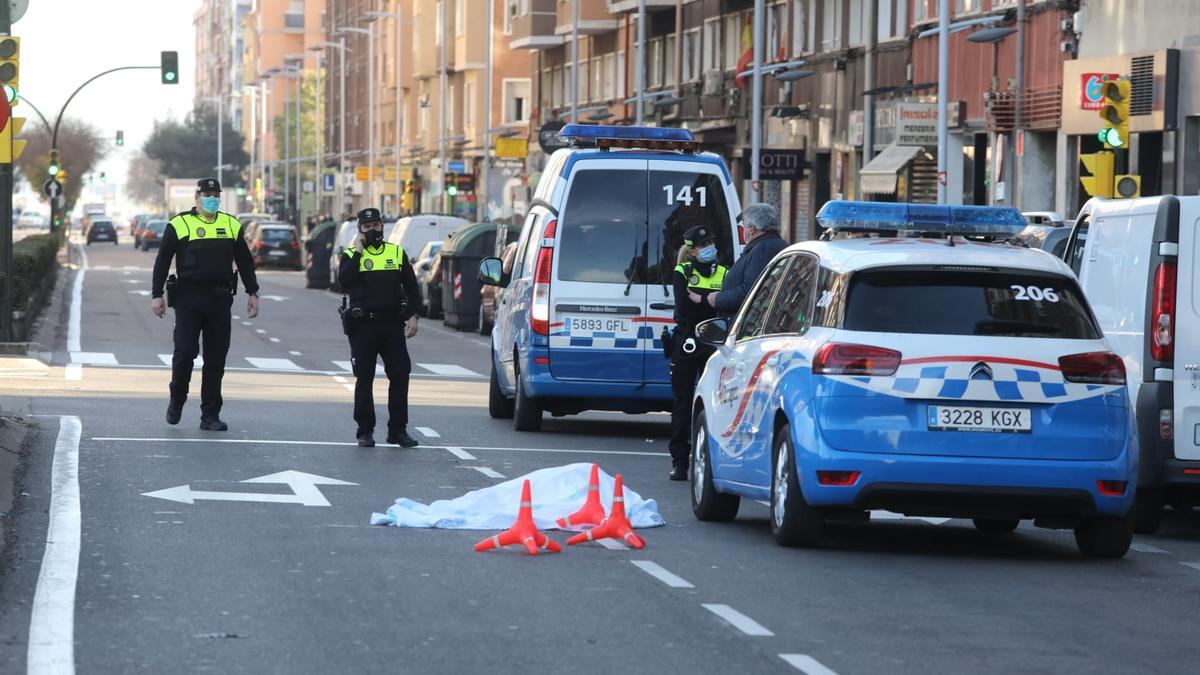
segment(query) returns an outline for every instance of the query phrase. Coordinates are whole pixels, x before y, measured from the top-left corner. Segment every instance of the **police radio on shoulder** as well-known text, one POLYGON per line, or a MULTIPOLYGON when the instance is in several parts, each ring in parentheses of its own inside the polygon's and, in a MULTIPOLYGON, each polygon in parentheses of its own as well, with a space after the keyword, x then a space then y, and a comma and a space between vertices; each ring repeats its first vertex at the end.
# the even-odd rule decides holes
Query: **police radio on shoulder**
POLYGON ((1013 238, 1027 226, 1024 217, 1017 209, 1009 207, 967 206, 947 206, 926 204, 866 202, 837 200, 827 202, 816 215, 817 221, 831 233, 891 233, 908 232, 946 236, 950 241, 954 235, 988 238, 1013 238))

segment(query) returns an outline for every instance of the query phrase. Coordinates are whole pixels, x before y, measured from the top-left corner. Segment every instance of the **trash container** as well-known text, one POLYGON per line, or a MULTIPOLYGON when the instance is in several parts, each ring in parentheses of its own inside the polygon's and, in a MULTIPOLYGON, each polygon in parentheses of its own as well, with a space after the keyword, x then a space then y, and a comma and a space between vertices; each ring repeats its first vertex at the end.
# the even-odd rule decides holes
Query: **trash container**
POLYGON ((456 230, 441 249, 443 324, 461 330, 474 330, 478 327, 481 297, 480 293, 482 285, 477 278, 479 264, 483 258, 494 255, 497 225, 489 222, 468 225, 456 230))

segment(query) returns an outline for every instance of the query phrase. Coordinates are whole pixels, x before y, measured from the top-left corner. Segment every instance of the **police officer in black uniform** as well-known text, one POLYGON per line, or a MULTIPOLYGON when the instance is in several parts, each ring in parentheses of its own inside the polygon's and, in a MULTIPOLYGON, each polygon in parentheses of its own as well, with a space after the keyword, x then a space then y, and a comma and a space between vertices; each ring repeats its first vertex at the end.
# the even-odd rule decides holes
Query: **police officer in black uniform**
POLYGON ((379 209, 367 208, 359 212, 357 218, 361 240, 359 246, 347 248, 340 263, 338 279, 348 298, 348 306, 343 309, 343 318, 351 349, 353 371, 356 378, 354 413, 358 446, 373 447, 375 443, 373 435, 376 419, 372 389, 377 359, 381 356, 389 382, 387 443, 413 448, 419 443, 407 433, 409 376, 412 367, 405 340, 417 334, 417 310, 421 305, 421 296, 411 261, 400 246, 384 241, 382 219, 379 209))
POLYGON ((197 182, 195 208, 172 217, 165 231, 154 265, 152 287, 152 312, 163 319, 168 303, 175 308, 174 347, 169 403, 165 420, 172 425, 179 423, 188 392, 195 358, 200 352, 200 340, 203 336, 203 356, 200 429, 224 432, 229 427, 218 417, 222 407, 221 386, 230 341, 232 300, 236 290, 235 263, 248 296, 247 316, 252 319, 257 316, 259 307, 258 290, 253 257, 243 236, 241 224, 234 216, 219 211, 221 187, 217 179, 205 178, 197 182), (173 257, 178 278, 170 282, 175 288, 168 289, 170 304, 163 298, 173 257))
POLYGON ((696 339, 695 328, 698 323, 716 316, 716 311, 704 300, 708 295, 721 289, 727 269, 717 262, 718 256, 715 236, 706 225, 698 225, 686 230, 673 277, 673 286, 675 303, 673 340, 670 371, 672 391, 674 398, 672 413, 672 435, 668 445, 673 465, 668 479, 675 481, 687 480, 689 455, 691 448, 691 423, 692 405, 697 380, 713 350, 696 339))

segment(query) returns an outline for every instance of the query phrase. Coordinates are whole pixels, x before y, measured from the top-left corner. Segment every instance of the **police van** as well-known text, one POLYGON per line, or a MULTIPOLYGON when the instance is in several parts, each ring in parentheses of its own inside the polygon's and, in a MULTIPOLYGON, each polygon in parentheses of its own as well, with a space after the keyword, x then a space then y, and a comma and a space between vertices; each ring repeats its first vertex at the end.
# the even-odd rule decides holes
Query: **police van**
POLYGON ((1063 261, 1043 252, 1005 243, 1026 225, 1012 208, 829 201, 816 216, 833 240, 797 243, 784 250, 766 268, 734 320, 712 319, 697 326, 697 338, 715 348, 695 392, 691 471, 693 511, 700 520, 731 520, 743 497, 770 501, 771 529, 781 545, 816 546, 826 521, 882 510, 917 516, 973 519, 978 530, 997 535, 1012 532, 1026 518, 1046 527, 1073 528, 1079 549, 1090 557, 1118 557, 1126 553, 1133 535, 1132 506, 1138 454, 1122 359, 1112 352, 1076 280, 1063 261))
POLYGON ((741 253, 740 205, 728 168, 718 155, 700 152, 690 131, 671 128, 621 127, 569 124, 559 134, 572 145, 554 152, 543 172, 521 232, 511 273, 504 274, 499 258, 484 259, 479 269, 482 283, 507 288, 497 313, 491 344, 492 365, 488 412, 495 418, 513 418, 516 430, 539 431, 544 411, 559 417, 591 409, 639 413, 669 409, 672 398, 667 360, 663 356, 661 329, 673 325, 672 275, 685 230, 702 223, 716 232, 720 263, 729 267, 741 253))
POLYGON ((1158 196, 1131 200, 1092 200, 1085 204, 1075 223, 1063 258, 1073 267, 1110 343, 1124 361, 1137 416, 1142 454, 1137 500, 1137 531, 1146 535, 1157 530, 1165 502, 1184 510, 1200 502, 1200 298, 1198 282, 1200 246, 1200 197, 1158 196))

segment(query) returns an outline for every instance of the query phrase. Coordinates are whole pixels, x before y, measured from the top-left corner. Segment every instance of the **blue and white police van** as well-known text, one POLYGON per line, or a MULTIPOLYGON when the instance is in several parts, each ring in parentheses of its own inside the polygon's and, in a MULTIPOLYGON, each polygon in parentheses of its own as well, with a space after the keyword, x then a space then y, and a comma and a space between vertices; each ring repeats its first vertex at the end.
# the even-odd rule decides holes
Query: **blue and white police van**
POLYGON ((1137 439, 1122 360, 1112 352, 1070 268, 1049 254, 1005 242, 1026 225, 1016 209, 830 201, 816 217, 832 233, 823 240, 791 245, 772 261, 733 322, 716 319, 698 325, 698 338, 716 347, 696 390, 691 478, 693 511, 700 520, 730 520, 737 514, 740 497, 770 500, 772 532, 781 545, 815 546, 828 519, 859 518, 875 508, 915 516, 970 518, 982 532, 1009 533, 1027 518, 1044 527, 1073 528, 1079 549, 1090 557, 1121 557, 1132 539, 1132 506, 1137 474, 1137 439))
POLYGON ((557 416, 592 410, 611 410, 635 413, 669 409, 672 395, 660 337, 664 326, 673 326, 672 275, 684 231, 702 222, 716 232, 720 263, 730 266, 743 248, 739 225, 741 209, 728 168, 718 155, 700 152, 691 132, 681 129, 569 124, 559 134, 572 145, 553 153, 544 171, 523 226, 511 272, 505 274, 498 258, 484 259, 479 270, 482 283, 508 288, 498 309, 491 345, 492 368, 488 411, 493 418, 513 418, 516 430, 540 430, 544 411, 557 416))

